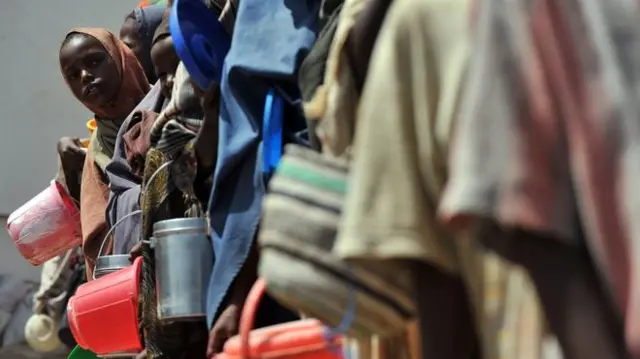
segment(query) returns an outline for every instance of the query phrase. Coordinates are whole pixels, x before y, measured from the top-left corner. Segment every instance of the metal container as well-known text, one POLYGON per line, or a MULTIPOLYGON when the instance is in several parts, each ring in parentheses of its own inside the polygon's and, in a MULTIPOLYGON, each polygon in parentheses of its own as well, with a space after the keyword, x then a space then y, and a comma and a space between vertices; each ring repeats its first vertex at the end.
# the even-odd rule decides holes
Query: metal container
POLYGON ((155 260, 155 270, 157 287, 158 313, 159 318, 163 320, 184 320, 199 319, 206 316, 206 307, 205 300, 214 259, 212 247, 208 234, 208 225, 205 218, 178 218, 155 223, 153 233, 155 260))
POLYGON ((99 256, 96 261, 96 265, 94 271, 94 278, 97 279, 105 275, 119 270, 127 267, 131 265, 128 254, 123 255, 113 255, 99 256))

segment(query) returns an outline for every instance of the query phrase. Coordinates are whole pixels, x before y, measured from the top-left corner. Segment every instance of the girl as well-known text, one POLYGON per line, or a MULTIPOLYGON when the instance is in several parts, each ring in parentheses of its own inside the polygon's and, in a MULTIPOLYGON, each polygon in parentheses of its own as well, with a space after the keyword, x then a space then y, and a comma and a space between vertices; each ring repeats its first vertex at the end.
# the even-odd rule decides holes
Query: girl
MULTIPOLYGON (((83 251, 87 264, 88 278, 92 278, 92 274, 99 247, 106 231, 105 212, 108 196, 108 181, 104 171, 113 154, 116 136, 123 121, 142 99, 150 88, 143 69, 130 49, 112 33, 102 28, 79 28, 71 31, 67 34, 60 49, 59 58, 62 74, 71 91, 79 101, 95 114, 97 128, 92 136, 83 166, 80 190, 80 208, 83 243, 83 251)), ((68 158, 77 158, 77 147, 67 146, 60 149, 64 169, 68 158)), ((107 250, 111 249, 108 243, 107 250)))

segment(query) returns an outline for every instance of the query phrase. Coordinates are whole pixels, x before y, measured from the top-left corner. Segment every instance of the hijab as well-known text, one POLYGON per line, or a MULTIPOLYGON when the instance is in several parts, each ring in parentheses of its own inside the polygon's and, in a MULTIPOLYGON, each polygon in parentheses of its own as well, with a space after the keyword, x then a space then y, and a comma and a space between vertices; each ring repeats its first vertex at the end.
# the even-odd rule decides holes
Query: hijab
POLYGON ((150 53, 154 34, 161 22, 164 13, 167 8, 163 5, 151 5, 149 6, 136 8, 133 12, 133 18, 135 21, 136 32, 140 40, 140 44, 142 47, 143 58, 141 59, 141 64, 150 83, 155 83, 157 79, 152 63, 150 53))
POLYGON ((98 40, 115 62, 120 78, 120 85, 119 89, 110 103, 104 106, 97 107, 82 103, 96 115, 97 128, 92 139, 90 148, 98 165, 103 169, 113 154, 116 138, 120 125, 150 89, 144 70, 131 50, 111 32, 103 28, 77 28, 70 31, 67 36, 76 33, 88 35, 98 40))
POLYGON ((169 25, 169 12, 166 12, 162 17, 162 18, 153 35, 152 42, 151 41, 152 46, 158 41, 168 36, 171 36, 169 25))

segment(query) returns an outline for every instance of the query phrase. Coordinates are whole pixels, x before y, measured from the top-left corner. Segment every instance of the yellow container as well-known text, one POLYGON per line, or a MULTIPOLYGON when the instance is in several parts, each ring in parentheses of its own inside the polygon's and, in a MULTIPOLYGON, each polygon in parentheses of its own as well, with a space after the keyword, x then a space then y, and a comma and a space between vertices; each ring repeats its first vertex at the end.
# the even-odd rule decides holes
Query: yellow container
POLYGON ((97 127, 97 124, 95 118, 92 118, 86 122, 86 126, 88 130, 91 136, 97 127))

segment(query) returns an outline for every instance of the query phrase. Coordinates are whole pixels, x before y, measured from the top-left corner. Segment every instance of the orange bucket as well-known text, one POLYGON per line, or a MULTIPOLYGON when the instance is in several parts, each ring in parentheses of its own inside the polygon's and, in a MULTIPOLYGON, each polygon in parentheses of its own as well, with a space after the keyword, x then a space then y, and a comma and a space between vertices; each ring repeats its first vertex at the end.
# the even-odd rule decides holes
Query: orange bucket
POLYGON ((86 126, 90 136, 91 136, 96 129, 97 127, 97 123, 94 117, 86 122, 86 126))
POLYGON ((53 180, 49 186, 37 195, 17 209, 7 219, 7 229, 18 251, 32 264, 36 266, 42 264, 48 260, 65 252, 70 249, 81 245, 82 240, 79 210, 76 206, 73 199, 57 181, 53 180))
POLYGON ((114 353, 139 353, 143 348, 139 330, 138 309, 139 289, 142 257, 138 257, 131 266, 109 274, 81 285, 70 299, 67 308, 67 313, 72 334, 80 347, 93 352, 100 356, 107 356, 114 353))
POLYGON ((243 309, 240 324, 240 333, 226 342, 223 349, 223 353, 216 355, 214 359, 243 359, 258 358, 281 359, 343 359, 342 347, 343 339, 342 335, 328 336, 328 328, 320 321, 313 319, 308 319, 252 330, 258 305, 266 289, 266 284, 263 279, 259 279, 250 291, 243 309))

